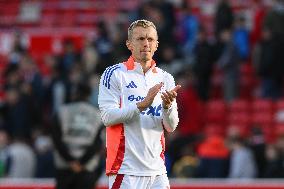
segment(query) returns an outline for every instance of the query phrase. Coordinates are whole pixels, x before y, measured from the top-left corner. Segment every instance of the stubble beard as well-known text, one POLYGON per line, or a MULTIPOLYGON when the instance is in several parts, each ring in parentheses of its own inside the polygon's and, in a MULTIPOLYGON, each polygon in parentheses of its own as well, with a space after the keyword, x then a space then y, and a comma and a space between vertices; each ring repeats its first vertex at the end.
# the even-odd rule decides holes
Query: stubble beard
POLYGON ((146 63, 147 61, 151 60, 151 57, 149 55, 146 54, 142 55, 141 60, 141 61, 146 63))

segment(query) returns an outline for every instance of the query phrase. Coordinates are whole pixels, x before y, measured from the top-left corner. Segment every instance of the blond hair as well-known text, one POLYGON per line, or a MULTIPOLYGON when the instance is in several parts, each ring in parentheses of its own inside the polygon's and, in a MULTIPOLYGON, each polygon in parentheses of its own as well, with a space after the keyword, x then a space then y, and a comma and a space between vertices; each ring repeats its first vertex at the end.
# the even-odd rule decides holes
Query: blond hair
POLYGON ((143 19, 141 20, 137 20, 131 23, 131 24, 128 29, 128 40, 130 40, 132 36, 133 32, 133 29, 137 27, 144 27, 142 28, 153 27, 156 31, 156 27, 153 22, 143 19))

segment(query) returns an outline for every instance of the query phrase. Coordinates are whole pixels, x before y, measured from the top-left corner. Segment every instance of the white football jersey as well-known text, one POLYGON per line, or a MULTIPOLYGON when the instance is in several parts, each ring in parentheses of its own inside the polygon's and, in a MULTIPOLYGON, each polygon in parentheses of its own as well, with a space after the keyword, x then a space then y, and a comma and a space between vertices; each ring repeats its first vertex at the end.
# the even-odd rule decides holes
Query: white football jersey
POLYGON ((107 68, 101 77, 100 84, 98 101, 103 123, 107 126, 106 131, 106 145, 107 149, 106 172, 107 175, 118 174, 123 174, 141 176, 161 175, 166 173, 164 158, 165 145, 164 130, 171 132, 176 128, 179 121, 176 100, 169 109, 163 109, 162 105, 161 92, 175 88, 174 78, 168 73, 156 67, 154 60, 150 69, 144 75, 141 65, 135 61, 131 56, 127 62, 117 64, 107 68), (147 94, 149 89, 160 82, 164 83, 160 93, 158 93, 150 107, 140 113, 136 103, 142 101, 147 94))

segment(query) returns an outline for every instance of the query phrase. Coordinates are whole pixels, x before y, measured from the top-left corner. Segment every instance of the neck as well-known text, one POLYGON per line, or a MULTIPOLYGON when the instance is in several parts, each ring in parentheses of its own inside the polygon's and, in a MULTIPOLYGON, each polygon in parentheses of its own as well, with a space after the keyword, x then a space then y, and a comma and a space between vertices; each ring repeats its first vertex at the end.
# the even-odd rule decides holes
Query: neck
POLYGON ((147 61, 145 62, 146 61, 141 61, 140 64, 143 70, 144 74, 150 69, 152 60, 147 61))

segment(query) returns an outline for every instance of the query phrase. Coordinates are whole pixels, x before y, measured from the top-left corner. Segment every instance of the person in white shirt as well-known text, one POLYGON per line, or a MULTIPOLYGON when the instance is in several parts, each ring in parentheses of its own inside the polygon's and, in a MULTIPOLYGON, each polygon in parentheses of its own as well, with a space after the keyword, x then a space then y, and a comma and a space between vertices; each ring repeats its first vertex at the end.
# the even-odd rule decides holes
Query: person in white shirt
POLYGON ((165 146, 164 129, 168 132, 173 132, 177 126, 179 121, 176 100, 177 92, 181 85, 175 85, 174 78, 168 73, 157 67, 155 62, 152 58, 158 46, 158 37, 156 27, 152 22, 145 20, 137 20, 132 23, 128 29, 128 37, 126 44, 131 53, 130 58, 125 62, 108 67, 101 76, 98 99, 101 116, 103 122, 106 127, 106 146, 107 150, 106 169, 106 174, 109 179, 109 188, 115 189, 119 188, 128 189, 159 189, 170 188, 168 177, 167 178, 164 156, 165 146))

